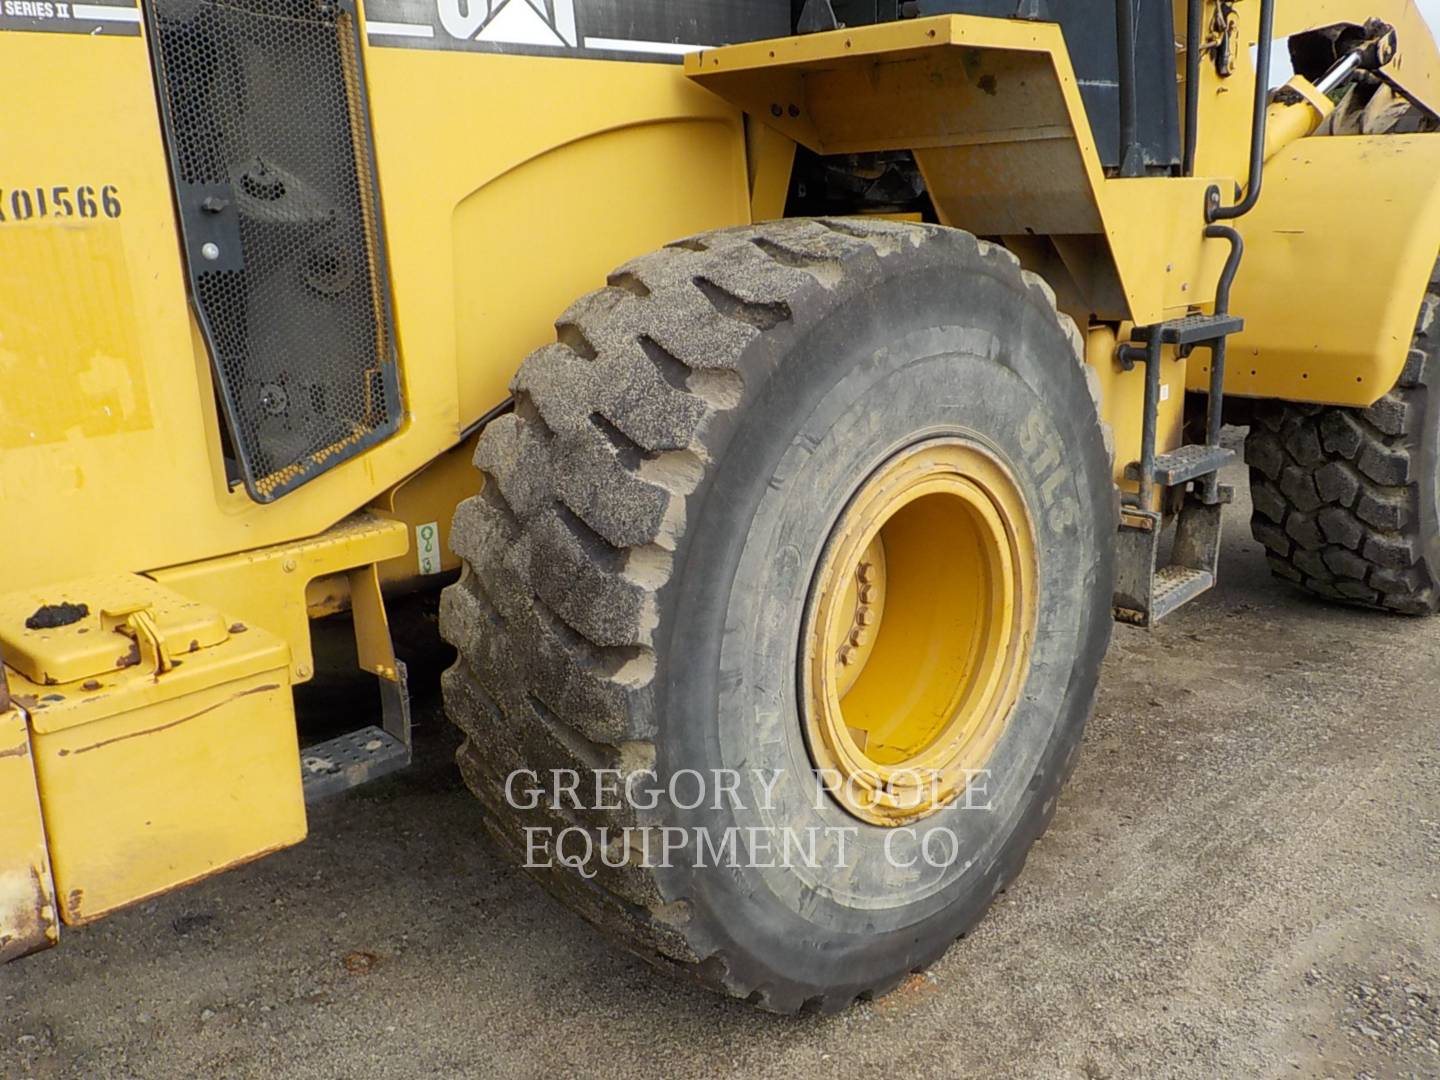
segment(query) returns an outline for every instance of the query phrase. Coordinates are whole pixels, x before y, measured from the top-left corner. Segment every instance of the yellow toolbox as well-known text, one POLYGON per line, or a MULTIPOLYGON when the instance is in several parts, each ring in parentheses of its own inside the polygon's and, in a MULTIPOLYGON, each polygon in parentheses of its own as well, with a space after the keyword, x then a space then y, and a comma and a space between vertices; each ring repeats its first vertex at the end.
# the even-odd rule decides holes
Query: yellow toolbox
POLYGON ((304 839, 306 824, 286 643, 261 629, 236 622, 145 577, 121 573, 0 597, 0 652, 9 668, 10 697, 28 718, 29 742, 60 914, 73 925, 304 839))

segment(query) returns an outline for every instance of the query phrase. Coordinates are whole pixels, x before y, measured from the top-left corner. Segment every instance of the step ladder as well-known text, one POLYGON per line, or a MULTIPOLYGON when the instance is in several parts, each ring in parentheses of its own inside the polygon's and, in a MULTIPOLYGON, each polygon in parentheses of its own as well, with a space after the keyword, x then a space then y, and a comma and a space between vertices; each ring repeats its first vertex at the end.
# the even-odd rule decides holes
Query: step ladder
POLYGON ((1113 609, 1116 620, 1148 628, 1213 587, 1217 578, 1224 506, 1233 499, 1233 489, 1219 483, 1219 471, 1235 459, 1235 452, 1220 445, 1226 341, 1244 327, 1243 319, 1224 312, 1212 315, 1199 314, 1134 329, 1131 343, 1120 346, 1118 357, 1126 371, 1144 363, 1146 370, 1141 459, 1126 466, 1126 478, 1136 482, 1139 491, 1122 499, 1116 586, 1113 609), (1211 379, 1205 443, 1184 445, 1166 454, 1156 454, 1156 437, 1164 346, 1175 346, 1182 358, 1198 347, 1212 352, 1211 379), (1156 508, 1156 491, 1184 491, 1169 557, 1161 564, 1164 515, 1156 508))
POLYGON ((351 571, 351 609, 359 668, 376 676, 380 691, 380 722, 302 749, 301 766, 305 802, 313 803, 406 768, 412 760, 412 729, 407 667, 396 657, 376 564, 351 571))
MULTIPOLYGON (((1208 240, 1225 240, 1230 250, 1216 285, 1212 314, 1197 314, 1134 328, 1130 344, 1121 345, 1116 356, 1127 370, 1142 362, 1146 367, 1141 459, 1125 471, 1137 483, 1138 491, 1122 500, 1114 613, 1118 620, 1148 628, 1213 587, 1217 578, 1223 507, 1233 500, 1233 490, 1219 482, 1219 472, 1235 455, 1220 445, 1228 336, 1243 330, 1243 320, 1230 313, 1230 296, 1245 251, 1244 239, 1232 223, 1252 211, 1260 196, 1264 169, 1269 93, 1264 79, 1254 85, 1248 176, 1243 199, 1224 206, 1219 185, 1210 183, 1205 192, 1203 236, 1208 240), (1172 345, 1183 359, 1197 348, 1209 348, 1212 356, 1204 442, 1157 456, 1156 440, 1163 348, 1172 345), (1167 492, 1183 492, 1169 561, 1160 564, 1163 514, 1156 510, 1156 486, 1167 492)), ((1263 0, 1258 65, 1263 70, 1269 62, 1275 0, 1263 0)), ((1194 176, 1193 159, 1183 171, 1194 176)))
POLYGON ((379 678, 382 724, 368 726, 304 748, 301 755, 302 786, 305 802, 314 803, 408 767, 412 759, 411 719, 407 677, 404 663, 396 660, 394 679, 379 678))

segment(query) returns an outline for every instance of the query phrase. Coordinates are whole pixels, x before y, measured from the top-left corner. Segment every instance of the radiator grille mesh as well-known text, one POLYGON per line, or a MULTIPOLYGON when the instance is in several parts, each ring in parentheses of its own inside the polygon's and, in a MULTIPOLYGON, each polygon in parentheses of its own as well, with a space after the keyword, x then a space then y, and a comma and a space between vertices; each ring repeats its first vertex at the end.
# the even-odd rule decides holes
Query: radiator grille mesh
POLYGON ((258 501, 270 502, 396 431, 401 408, 357 28, 347 0, 147 0, 147 12, 194 300, 208 341, 238 477, 258 501))

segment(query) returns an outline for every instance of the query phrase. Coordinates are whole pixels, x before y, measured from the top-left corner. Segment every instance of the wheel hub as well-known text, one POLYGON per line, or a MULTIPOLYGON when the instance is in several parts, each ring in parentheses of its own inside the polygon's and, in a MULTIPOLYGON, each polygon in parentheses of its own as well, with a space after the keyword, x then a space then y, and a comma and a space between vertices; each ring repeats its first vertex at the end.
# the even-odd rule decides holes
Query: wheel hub
POLYGON ((812 583, 805 623, 801 668, 803 724, 812 759, 834 798, 851 814, 872 824, 901 826, 953 803, 988 760, 1006 725, 1024 680, 1034 625, 1036 562, 1034 535, 1025 501, 1008 470, 990 450, 965 439, 931 439, 896 454, 868 479, 837 522, 812 583))

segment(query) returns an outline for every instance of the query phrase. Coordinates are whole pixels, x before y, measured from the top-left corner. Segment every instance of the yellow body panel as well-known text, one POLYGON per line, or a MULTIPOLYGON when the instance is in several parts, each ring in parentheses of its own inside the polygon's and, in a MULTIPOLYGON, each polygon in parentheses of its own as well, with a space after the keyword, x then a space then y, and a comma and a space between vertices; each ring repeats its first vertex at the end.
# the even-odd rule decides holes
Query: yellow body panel
POLYGON ((0 703, 0 964, 55 943, 59 937, 52 878, 37 788, 29 732, 22 710, 0 703))
MULTIPOLYGON (((1367 407, 1394 386, 1407 357, 1427 282, 1440 248, 1440 135, 1305 138, 1279 153, 1267 166, 1265 193, 1255 211, 1239 223, 1248 247, 1231 304, 1246 320, 1245 331, 1232 340, 1226 376, 1228 394, 1367 407)), ((1208 355, 1197 354, 1191 365, 1190 387, 1201 390, 1208 382, 1208 355)))
MULTIPOLYGON (((1255 71, 1252 50, 1257 43, 1260 5, 1258 0, 1235 5, 1234 13, 1240 35, 1234 51, 1232 74, 1221 77, 1213 58, 1219 39, 1212 29, 1207 28, 1200 68, 1200 89, 1195 168, 1198 175, 1233 177, 1235 183, 1244 183, 1248 160, 1255 71)), ((1183 120, 1185 53, 1177 49, 1176 61, 1183 120)), ((1277 22, 1284 8, 1303 5, 1307 0, 1278 1, 1277 22)), ((1177 12, 1176 32, 1183 34, 1187 19, 1183 8, 1177 12)), ((1234 189, 1233 184, 1222 189, 1224 196, 1230 196, 1234 189)), ((1209 28, 1212 8, 1207 13, 1206 24, 1209 28)), ((1284 51, 1284 42, 1277 42, 1276 49, 1284 51)))
POLYGON ((291 682, 305 682, 315 674, 309 635, 310 599, 306 596, 315 582, 379 562, 403 557, 409 546, 409 530, 403 523, 385 520, 370 514, 358 514, 318 537, 152 572, 155 580, 185 596, 226 612, 249 626, 260 627, 289 643, 291 650, 291 682))
MULTIPOLYGON (((479 493, 483 479, 473 462, 478 433, 460 443, 413 476, 388 491, 369 507, 370 512, 405 524, 410 530, 410 549, 403 555, 380 562, 378 569, 382 584, 391 591, 408 586, 423 586, 445 580, 441 575, 459 570, 460 562, 450 548, 449 535, 455 507, 462 501, 479 493)), ((311 593, 312 604, 325 599, 311 593)))
POLYGON ((752 118, 747 118, 747 157, 752 207, 752 217, 755 222, 784 218, 796 151, 796 144, 773 127, 752 118))
POLYGON ((0 225, 0 499, 14 519, 46 523, 12 538, 7 548, 7 588, 199 561, 316 535, 455 446, 468 426, 501 401, 520 358, 548 338, 554 317, 616 264, 684 234, 750 220, 743 122, 736 110, 687 81, 674 65, 367 48, 367 79, 392 279, 406 417, 399 434, 276 502, 262 506, 225 482, 208 357, 191 318, 147 46, 143 36, 91 39, 82 35, 0 32, 0 98, 9 102, 0 167, 0 208, 15 189, 70 187, 114 188, 118 217, 39 216, 0 225), (94 529, 106 522, 125 522, 97 546, 94 529), (465 112, 466 102, 517 105, 465 112))

